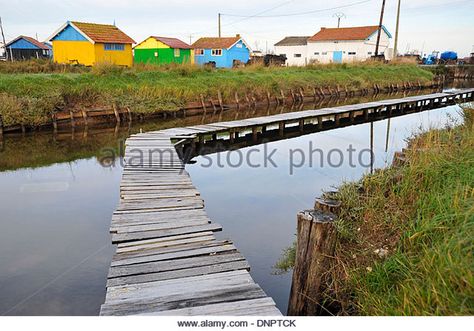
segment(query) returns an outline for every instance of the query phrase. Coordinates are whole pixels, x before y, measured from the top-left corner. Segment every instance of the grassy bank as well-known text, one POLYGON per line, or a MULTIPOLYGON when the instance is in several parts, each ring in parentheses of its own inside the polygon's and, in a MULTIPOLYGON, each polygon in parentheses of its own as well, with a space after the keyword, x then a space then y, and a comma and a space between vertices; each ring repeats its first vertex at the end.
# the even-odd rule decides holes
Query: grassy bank
MULTIPOLYGON (((332 278, 334 282, 327 294, 327 302, 341 307, 340 314, 371 315, 473 315, 474 309, 474 109, 465 109, 465 125, 430 131, 412 138, 405 153, 407 162, 400 166, 389 168, 364 177, 360 182, 343 184, 336 198, 342 201, 342 210, 337 225, 339 235, 332 278)), ((279 263, 280 268, 290 268, 293 253, 291 248, 286 254, 286 258, 279 263)))
POLYGON ((31 64, 26 68, 14 63, 13 69, 6 64, 0 65, 0 112, 6 125, 20 124, 31 125, 38 125, 49 121, 53 110, 94 106, 109 106, 114 103, 121 107, 129 107, 133 112, 140 113, 154 112, 162 110, 176 110, 191 102, 198 101, 200 95, 216 97, 219 89, 225 100, 234 101, 234 93, 252 93, 263 98, 267 91, 275 95, 284 90, 303 88, 312 91, 313 87, 345 86, 349 88, 358 89, 378 84, 382 86, 406 82, 415 82, 428 83, 433 77, 432 73, 411 65, 403 64, 391 65, 377 64, 331 65, 300 68, 264 67, 249 67, 231 70, 214 70, 192 66, 167 66, 163 67, 141 66, 130 68, 121 68, 110 66, 99 66, 91 69, 82 67, 68 67, 42 63, 40 70, 31 64))

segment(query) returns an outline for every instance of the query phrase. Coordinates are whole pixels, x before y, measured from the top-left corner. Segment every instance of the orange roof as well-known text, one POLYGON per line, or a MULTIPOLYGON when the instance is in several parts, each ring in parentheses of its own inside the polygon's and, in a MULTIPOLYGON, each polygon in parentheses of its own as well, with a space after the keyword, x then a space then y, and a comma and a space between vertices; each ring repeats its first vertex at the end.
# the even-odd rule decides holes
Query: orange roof
POLYGON ((378 30, 378 26, 365 26, 361 27, 334 28, 321 28, 321 30, 308 40, 309 42, 328 41, 334 41, 341 40, 339 41, 348 40, 364 40, 368 38, 375 32, 378 30))
POLYGON ((95 42, 102 43, 109 43, 132 44, 136 42, 114 25, 98 24, 92 23, 74 22, 70 22, 77 28, 95 42))
POLYGON ((225 49, 229 48, 240 40, 241 38, 240 36, 237 36, 233 37, 220 37, 222 38, 214 37, 206 37, 198 39, 197 41, 193 43, 192 47, 194 48, 211 49, 225 49))

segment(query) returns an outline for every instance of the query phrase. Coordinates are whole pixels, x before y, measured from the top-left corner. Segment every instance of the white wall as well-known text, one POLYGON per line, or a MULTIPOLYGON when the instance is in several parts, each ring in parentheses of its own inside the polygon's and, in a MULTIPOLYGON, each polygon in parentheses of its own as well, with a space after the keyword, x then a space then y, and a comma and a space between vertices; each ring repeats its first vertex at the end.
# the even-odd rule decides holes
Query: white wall
MULTIPOLYGON (((352 62, 363 61, 374 55, 377 36, 375 32, 368 40, 360 41, 349 41, 327 42, 314 42, 308 41, 307 52, 308 62, 314 61, 321 63, 329 63, 333 62, 333 53, 336 51, 342 51, 342 62, 352 62), (356 53, 354 54, 348 54, 350 53, 356 53)), ((382 30, 379 49, 379 54, 385 53, 390 43, 390 40, 387 34, 382 30)), ((387 59, 389 54, 386 54, 387 59)))
POLYGON ((275 46, 275 54, 278 55, 284 54, 287 58, 286 65, 291 66, 302 66, 306 65, 308 61, 307 56, 307 46, 305 45, 302 45, 298 46, 275 46), (302 56, 300 57, 296 57, 295 54, 299 54, 302 56))

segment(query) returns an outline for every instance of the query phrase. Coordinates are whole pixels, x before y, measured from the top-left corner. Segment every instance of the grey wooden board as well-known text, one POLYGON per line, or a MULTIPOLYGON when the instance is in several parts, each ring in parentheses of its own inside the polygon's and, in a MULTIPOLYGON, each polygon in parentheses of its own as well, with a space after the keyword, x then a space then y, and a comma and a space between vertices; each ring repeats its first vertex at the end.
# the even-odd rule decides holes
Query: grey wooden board
POLYGON ((185 227, 180 228, 152 231, 135 232, 131 233, 126 233, 112 234, 112 242, 115 243, 128 241, 148 239, 164 237, 183 234, 194 233, 209 231, 219 231, 223 229, 219 224, 215 223, 211 223, 206 225, 185 227))
POLYGON ((194 240, 190 240, 188 239, 183 241, 179 244, 177 244, 170 246, 164 246, 157 244, 149 245, 138 250, 128 250, 117 252, 114 256, 112 261, 117 261, 126 259, 132 257, 148 256, 149 255, 170 253, 191 250, 198 248, 203 248, 210 247, 228 245, 233 243, 227 240, 216 240, 212 235, 210 241, 194 240))
POLYGON ((238 301, 240 300, 261 298, 267 296, 257 284, 249 284, 240 286, 233 286, 223 289, 202 291, 198 292, 198 296, 196 292, 191 292, 172 296, 148 299, 132 302, 109 304, 102 305, 101 310, 101 315, 126 315, 178 309, 205 305, 217 303, 238 301))
POLYGON ((236 311, 240 315, 253 315, 256 309, 268 308, 268 316, 272 316, 274 315, 278 316, 282 314, 275 308, 275 303, 272 298, 262 298, 229 302, 224 302, 216 304, 212 304, 186 308, 157 312, 139 314, 142 315, 147 315, 160 316, 164 315, 173 316, 185 316, 218 315, 222 316, 229 315, 235 315, 236 311))
POLYGON ((246 259, 239 253, 233 252, 234 253, 218 254, 219 255, 202 256, 180 259, 172 261, 161 261, 114 267, 111 267, 109 271, 108 278, 114 278, 128 276, 145 274, 168 271, 178 270, 210 265, 214 265, 244 260, 246 259))
POLYGON ((107 287, 127 285, 166 280, 211 274, 240 270, 249 270, 250 268, 248 262, 244 260, 234 261, 226 263, 224 262, 217 264, 205 266, 198 266, 190 268, 177 270, 158 272, 124 277, 112 278, 107 280, 107 287))
MULTIPOLYGON (((116 286, 107 288, 106 299, 109 303, 126 300, 134 300, 153 297, 159 297, 183 294, 192 291, 196 292, 197 289, 203 290, 220 289, 232 286, 240 286, 254 283, 249 273, 243 270, 218 273, 174 279, 121 286, 116 286)), ((123 269, 128 267, 119 267, 123 269)))
POLYGON ((112 261, 111 267, 115 267, 131 265, 154 262, 170 260, 176 260, 186 258, 201 256, 212 256, 220 253, 235 252, 237 248, 232 244, 227 244, 225 245, 218 245, 191 249, 159 254, 146 255, 131 257, 123 259, 112 261))
MULTIPOLYGON (((162 242, 151 240, 135 241, 131 243, 142 243, 138 245, 128 246, 119 246, 116 251, 116 257, 120 256, 124 254, 132 254, 136 252, 140 252, 143 250, 151 250, 155 249, 160 248, 164 250, 169 248, 172 249, 194 244, 194 243, 198 243, 202 244, 215 242, 217 240, 211 231, 209 235, 204 235, 200 234, 199 236, 189 237, 185 237, 183 234, 183 238, 170 240, 170 238, 180 237, 178 236, 170 237, 166 237, 167 241, 162 242)), ((156 238, 159 239, 164 239, 162 238, 156 238)))
POLYGON ((207 232, 195 233, 180 235, 159 238, 144 240, 123 243, 117 244, 117 253, 121 253, 121 250, 126 251, 137 249, 142 249, 142 247, 150 245, 154 245, 171 246, 177 244, 181 244, 183 239, 187 241, 193 239, 191 238, 206 240, 208 240, 204 238, 214 238, 212 230, 207 232))
POLYGON ((173 222, 164 222, 145 224, 136 224, 116 225, 111 228, 111 232, 118 233, 129 233, 145 231, 149 231, 169 229, 184 227, 191 226, 202 225, 210 223, 210 219, 198 219, 196 220, 185 220, 173 222))

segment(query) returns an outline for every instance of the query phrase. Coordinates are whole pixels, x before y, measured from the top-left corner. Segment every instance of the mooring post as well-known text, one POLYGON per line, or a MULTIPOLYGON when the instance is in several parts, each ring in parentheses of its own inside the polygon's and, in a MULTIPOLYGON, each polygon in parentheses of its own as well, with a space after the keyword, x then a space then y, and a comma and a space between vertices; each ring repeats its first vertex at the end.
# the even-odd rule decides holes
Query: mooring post
POLYGON ((328 284, 328 272, 331 268, 337 237, 337 231, 334 223, 336 216, 331 213, 318 210, 309 210, 298 213, 297 218, 297 239, 295 261, 288 310, 288 316, 304 316, 327 315, 327 309, 324 304, 324 294, 328 284))

